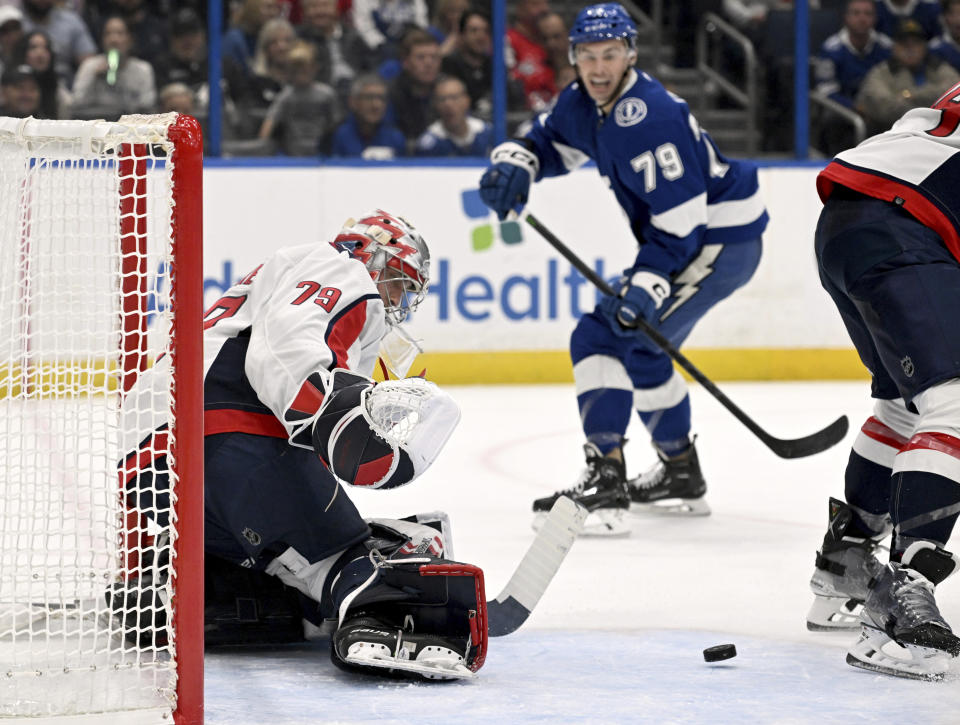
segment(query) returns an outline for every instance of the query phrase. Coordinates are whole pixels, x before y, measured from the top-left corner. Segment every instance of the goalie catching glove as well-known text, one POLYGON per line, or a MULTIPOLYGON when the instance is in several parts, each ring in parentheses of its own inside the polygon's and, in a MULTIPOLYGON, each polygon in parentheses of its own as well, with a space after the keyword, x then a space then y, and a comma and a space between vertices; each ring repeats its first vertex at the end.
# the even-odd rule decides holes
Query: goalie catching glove
POLYGON ((378 384, 366 377, 337 368, 331 375, 325 397, 312 425, 312 442, 314 450, 336 478, 347 484, 372 488, 394 488, 411 482, 426 470, 433 462, 459 421, 460 411, 455 402, 434 384, 418 377, 387 381, 378 384))

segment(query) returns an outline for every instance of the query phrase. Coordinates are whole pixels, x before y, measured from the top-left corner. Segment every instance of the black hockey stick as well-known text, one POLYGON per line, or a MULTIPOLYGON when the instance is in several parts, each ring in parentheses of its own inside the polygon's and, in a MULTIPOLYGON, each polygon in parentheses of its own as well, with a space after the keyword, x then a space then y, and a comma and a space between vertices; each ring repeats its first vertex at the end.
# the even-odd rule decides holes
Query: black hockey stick
POLYGON ((496 598, 487 602, 488 628, 489 635, 495 637, 511 634, 525 622, 547 587, 582 529, 587 515, 586 509, 562 495, 554 504, 532 543, 506 586, 496 598))
MULTIPOLYGON (((773 452, 782 458, 800 458, 824 451, 842 440, 848 431, 849 424, 846 416, 842 416, 820 431, 804 437, 795 439, 780 439, 772 436, 736 405, 657 330, 643 319, 639 317, 636 328, 645 334, 726 408, 773 452)), ((603 293, 612 296, 617 294, 607 282, 589 267, 534 216, 528 212, 525 216, 525 221, 536 230, 583 275, 603 293)))

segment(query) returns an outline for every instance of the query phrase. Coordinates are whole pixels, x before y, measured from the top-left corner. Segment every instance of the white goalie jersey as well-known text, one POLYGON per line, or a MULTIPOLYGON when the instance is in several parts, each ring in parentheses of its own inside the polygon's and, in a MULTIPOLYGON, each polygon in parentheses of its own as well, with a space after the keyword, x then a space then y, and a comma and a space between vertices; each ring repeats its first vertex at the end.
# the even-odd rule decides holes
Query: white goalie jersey
POLYGON ((960 172, 960 83, 946 93, 930 108, 912 108, 898 120, 890 130, 867 139, 856 147, 841 153, 817 176, 817 191, 824 202, 830 197, 836 183, 866 195, 896 203, 920 222, 938 233, 956 258, 960 261, 960 195, 956 181, 960 172))
MULTIPOLYGON (((296 440, 321 403, 327 372, 340 367, 367 377, 373 375, 381 340, 387 332, 384 307, 376 286, 362 263, 322 242, 282 249, 231 287, 204 315, 204 435, 228 432, 241 432, 289 439, 292 444, 310 448, 309 438, 296 440)), ((152 369, 143 373, 125 399, 124 410, 152 410, 160 407, 132 404, 138 397, 167 395, 156 384, 166 376, 152 374, 168 362, 161 358, 152 369)), ((133 451, 154 429, 154 421, 140 420, 124 429, 137 432, 138 439, 125 441, 124 450, 133 451)))

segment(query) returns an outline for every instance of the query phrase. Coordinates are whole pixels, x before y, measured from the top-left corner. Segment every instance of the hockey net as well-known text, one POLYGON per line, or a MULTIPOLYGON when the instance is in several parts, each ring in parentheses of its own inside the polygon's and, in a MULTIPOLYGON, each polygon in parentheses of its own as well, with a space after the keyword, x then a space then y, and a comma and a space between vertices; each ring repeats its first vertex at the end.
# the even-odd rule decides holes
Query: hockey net
POLYGON ((128 116, 115 123, 0 118, 0 718, 29 718, 29 722, 125 723, 202 722, 202 396, 201 143, 199 125, 191 117, 167 114, 159 116, 128 116), (154 480, 156 491, 124 492, 123 463, 139 445, 136 461, 159 475, 138 478, 138 487, 154 480), (162 368, 162 395, 137 396, 134 410, 126 397, 140 375, 162 368))

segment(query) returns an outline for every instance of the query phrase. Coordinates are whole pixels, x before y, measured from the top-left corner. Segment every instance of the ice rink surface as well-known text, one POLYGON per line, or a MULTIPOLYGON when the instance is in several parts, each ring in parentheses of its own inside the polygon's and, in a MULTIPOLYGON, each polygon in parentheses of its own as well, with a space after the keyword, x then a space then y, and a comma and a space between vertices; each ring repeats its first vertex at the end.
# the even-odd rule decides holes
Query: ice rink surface
MULTIPOLYGON (((694 429, 713 514, 706 518, 633 517, 630 538, 579 539, 526 625, 513 636, 491 639, 486 664, 473 681, 431 684, 400 683, 347 676, 330 665, 328 648, 322 643, 238 653, 212 652, 206 656, 206 723, 227 725, 281 725, 329 723, 781 723, 877 723, 946 725, 960 722, 960 666, 942 683, 915 682, 862 672, 845 664, 845 649, 856 635, 808 633, 805 624, 814 554, 826 528, 828 495, 842 496, 842 476, 852 437, 872 409, 867 383, 727 383, 723 391, 773 435, 784 438, 805 436, 847 413, 852 429, 844 442, 822 454, 792 461, 777 458, 699 386, 692 387, 694 429), (702 660, 702 649, 728 641, 737 645, 738 657, 712 666, 702 660)), ((448 387, 462 408, 463 419, 437 462, 419 481, 396 491, 350 491, 364 516, 401 516, 421 511, 446 510, 452 519, 455 559, 484 567, 488 600, 497 596, 532 540, 530 501, 574 482, 584 462, 573 386, 448 387)), ((646 433, 635 417, 626 451, 629 475, 636 475, 655 461, 646 433)), ((960 627, 960 580, 943 583, 937 597, 946 619, 960 627)))

